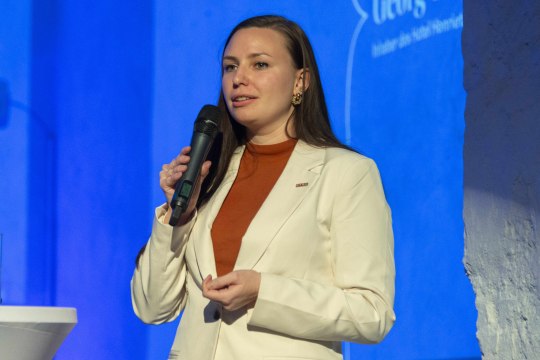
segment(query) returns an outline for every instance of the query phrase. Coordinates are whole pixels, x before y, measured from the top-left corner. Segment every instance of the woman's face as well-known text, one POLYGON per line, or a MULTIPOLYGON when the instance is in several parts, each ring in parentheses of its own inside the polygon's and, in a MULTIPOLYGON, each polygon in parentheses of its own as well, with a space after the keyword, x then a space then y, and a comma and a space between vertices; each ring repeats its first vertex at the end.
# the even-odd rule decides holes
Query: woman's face
POLYGON ((286 46, 286 40, 280 33, 272 29, 260 28, 248 28, 237 31, 233 36, 224 51, 222 85, 224 99, 231 115, 237 122, 246 127, 249 140, 259 143, 269 143, 286 140, 286 124, 293 111, 291 100, 293 92, 298 92, 302 90, 301 76, 303 71, 296 69, 286 46))

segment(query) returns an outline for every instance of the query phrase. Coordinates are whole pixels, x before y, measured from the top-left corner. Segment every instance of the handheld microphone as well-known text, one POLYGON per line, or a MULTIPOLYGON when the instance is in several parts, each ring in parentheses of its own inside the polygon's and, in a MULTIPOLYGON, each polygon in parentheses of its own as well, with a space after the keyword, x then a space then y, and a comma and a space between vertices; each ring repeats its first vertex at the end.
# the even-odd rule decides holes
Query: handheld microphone
POLYGON ((214 140, 219 130, 219 123, 221 116, 221 112, 218 107, 211 105, 205 105, 200 111, 195 122, 191 141, 190 160, 187 166, 187 170, 184 172, 176 185, 174 194, 170 205, 173 211, 169 223, 170 225, 175 226, 178 222, 182 214, 186 211, 199 177, 202 165, 206 158, 214 140))

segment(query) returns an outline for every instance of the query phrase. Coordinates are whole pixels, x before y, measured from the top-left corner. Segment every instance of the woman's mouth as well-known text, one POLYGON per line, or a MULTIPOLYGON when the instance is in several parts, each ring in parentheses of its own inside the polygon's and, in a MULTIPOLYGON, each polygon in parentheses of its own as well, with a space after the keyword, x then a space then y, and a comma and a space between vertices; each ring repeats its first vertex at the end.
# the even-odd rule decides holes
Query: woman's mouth
POLYGON ((232 98, 232 102, 234 107, 240 107, 248 105, 253 102, 256 98, 254 97, 249 96, 245 95, 241 95, 232 98))

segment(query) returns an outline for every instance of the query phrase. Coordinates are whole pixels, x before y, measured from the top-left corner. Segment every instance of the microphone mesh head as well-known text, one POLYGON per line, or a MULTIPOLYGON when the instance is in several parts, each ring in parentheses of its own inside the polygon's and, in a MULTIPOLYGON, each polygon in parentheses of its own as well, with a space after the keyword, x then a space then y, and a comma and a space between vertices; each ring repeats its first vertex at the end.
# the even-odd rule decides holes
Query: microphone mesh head
POLYGON ((195 122, 194 131, 207 134, 213 138, 218 133, 221 116, 221 110, 217 106, 209 105, 205 105, 200 111, 195 122))

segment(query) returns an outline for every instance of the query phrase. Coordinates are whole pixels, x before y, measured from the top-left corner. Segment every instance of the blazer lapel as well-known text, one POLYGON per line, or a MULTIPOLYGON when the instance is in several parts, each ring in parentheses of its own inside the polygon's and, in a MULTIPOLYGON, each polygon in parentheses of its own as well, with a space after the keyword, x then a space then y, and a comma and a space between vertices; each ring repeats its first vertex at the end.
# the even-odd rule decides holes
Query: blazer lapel
POLYGON ((299 140, 284 170, 265 201, 252 221, 242 240, 240 251, 234 269, 252 269, 264 253, 279 230, 294 212, 318 179, 325 157, 325 150, 320 148, 314 148, 299 140))
POLYGON ((200 274, 203 280, 210 273, 214 279, 217 275, 211 232, 212 225, 237 175, 241 158, 244 150, 244 146, 238 148, 232 156, 229 168, 219 188, 206 205, 206 213, 202 219, 203 223, 201 228, 198 232, 198 236, 193 238, 195 253, 200 274))

